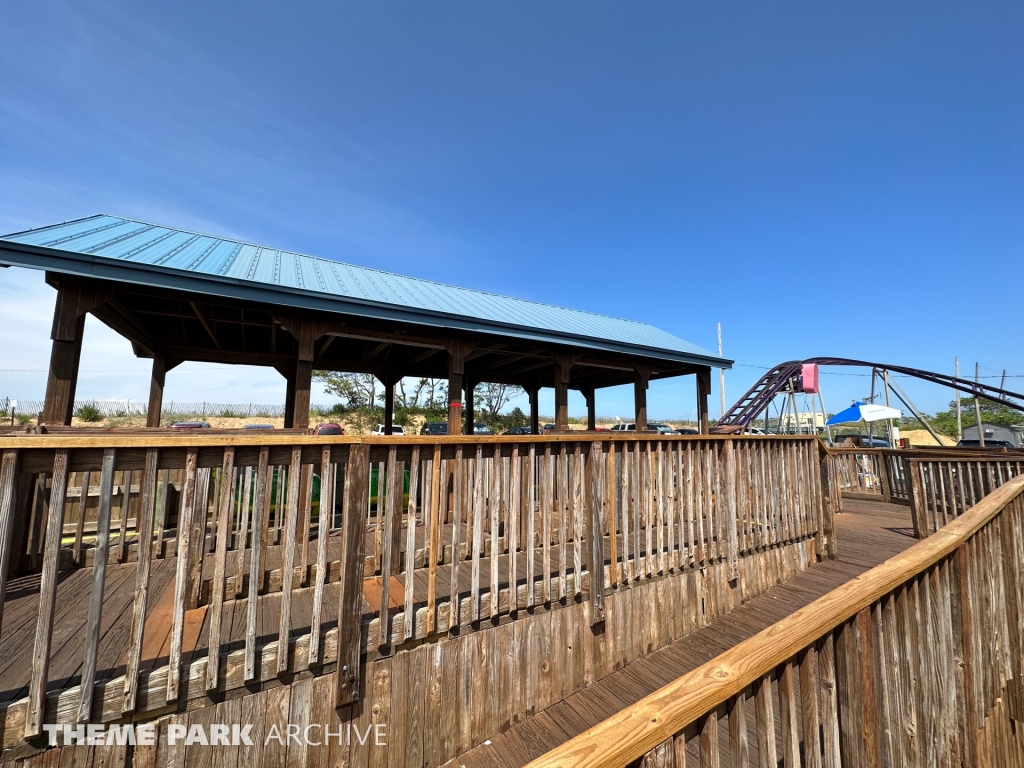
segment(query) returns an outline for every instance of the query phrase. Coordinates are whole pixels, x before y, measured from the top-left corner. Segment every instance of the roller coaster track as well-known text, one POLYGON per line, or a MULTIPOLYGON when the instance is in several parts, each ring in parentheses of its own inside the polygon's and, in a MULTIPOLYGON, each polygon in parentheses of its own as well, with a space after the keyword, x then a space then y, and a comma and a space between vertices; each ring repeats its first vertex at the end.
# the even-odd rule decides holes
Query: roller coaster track
POLYGON ((856 366, 872 368, 910 376, 954 389, 971 396, 975 396, 1002 404, 1024 412, 1024 394, 1014 392, 974 382, 970 380, 909 367, 842 358, 819 357, 782 363, 769 371, 741 398, 729 409, 711 430, 715 433, 734 433, 743 431, 761 414, 768 408, 774 397, 786 388, 790 381, 800 376, 804 364, 815 364, 822 366, 856 366))

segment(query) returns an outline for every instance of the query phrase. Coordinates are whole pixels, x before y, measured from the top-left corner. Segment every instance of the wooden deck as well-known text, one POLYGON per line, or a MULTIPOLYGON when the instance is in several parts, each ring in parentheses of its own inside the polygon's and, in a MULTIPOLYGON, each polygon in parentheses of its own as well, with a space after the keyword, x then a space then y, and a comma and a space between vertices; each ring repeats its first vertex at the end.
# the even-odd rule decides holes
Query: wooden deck
MULTIPOLYGON (((843 500, 844 513, 836 517, 839 559, 822 562, 769 590, 716 621, 606 677, 447 763, 451 766, 470 768, 518 768, 709 660, 789 614, 916 543, 913 533, 908 507, 876 501, 843 500)), ((722 731, 721 765, 729 765, 728 729, 722 731)), ((755 721, 752 711, 748 719, 752 735, 755 721)), ((751 736, 752 756, 758 740, 751 736)))

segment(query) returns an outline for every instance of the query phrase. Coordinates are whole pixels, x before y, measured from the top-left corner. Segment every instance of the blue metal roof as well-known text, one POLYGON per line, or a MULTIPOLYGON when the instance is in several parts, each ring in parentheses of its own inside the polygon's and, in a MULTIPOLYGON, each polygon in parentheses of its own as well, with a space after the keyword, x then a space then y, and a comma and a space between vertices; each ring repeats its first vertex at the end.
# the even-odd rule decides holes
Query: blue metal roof
POLYGON ((728 368, 732 362, 648 324, 457 287, 317 257, 103 214, 0 237, 0 263, 233 297, 267 301, 296 307, 399 319, 422 324, 493 333, 728 368))

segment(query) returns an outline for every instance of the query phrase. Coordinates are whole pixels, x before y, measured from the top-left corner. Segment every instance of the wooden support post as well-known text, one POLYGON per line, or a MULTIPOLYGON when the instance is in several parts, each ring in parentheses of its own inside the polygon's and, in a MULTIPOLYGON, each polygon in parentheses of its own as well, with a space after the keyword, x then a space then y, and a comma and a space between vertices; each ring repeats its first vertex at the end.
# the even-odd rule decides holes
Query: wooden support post
POLYGON ((300 360, 296 361, 296 368, 294 384, 294 403, 292 409, 292 427, 298 429, 305 429, 309 428, 312 367, 312 360, 300 360))
POLYGON ((700 434, 709 434, 708 399, 710 392, 710 368, 706 368, 698 371, 696 375, 696 390, 698 423, 698 427, 700 434))
POLYGON ((285 428, 307 429, 309 425, 309 415, 312 369, 316 343, 326 332, 327 326, 321 322, 302 317, 282 316, 274 318, 297 340, 297 350, 286 371, 281 371, 288 383, 286 391, 285 428))
POLYGON ((647 390, 651 373, 651 369, 646 366, 635 366, 634 388, 635 410, 635 428, 637 432, 646 431, 648 427, 647 421, 648 417, 647 412, 647 390))
POLYGON ((284 415, 284 428, 292 428, 294 423, 295 385, 295 369, 294 364, 290 364, 287 370, 282 373, 286 380, 285 408, 284 415))
MULTIPOLYGON (((44 406, 40 423, 70 425, 72 420, 85 320, 85 314, 77 316, 72 326, 71 338, 67 339, 53 337, 44 406)), ((56 333, 58 322, 58 318, 55 312, 54 324, 56 333)), ((58 308, 62 305, 58 300, 58 308)))
POLYGON ((567 385, 562 382, 560 374, 556 372, 554 388, 555 396, 554 400, 555 410, 554 420, 555 426, 555 430, 559 432, 568 431, 569 427, 568 418, 568 390, 567 385))
POLYGON ((113 290, 107 285, 98 286, 90 281, 48 274, 46 280, 58 290, 55 306, 51 334, 52 346, 42 423, 70 425, 73 413, 85 317, 87 313, 113 298, 113 290))
POLYGON ((161 414, 167 367, 164 355, 156 355, 153 359, 151 375, 151 382, 147 414, 146 428, 156 428, 160 426, 161 414))
POLYGON ((463 381, 464 391, 464 414, 465 420, 464 431, 466 435, 473 435, 475 428, 475 405, 474 390, 476 382, 466 374, 463 381))
POLYGON ((554 352, 555 366, 554 386, 555 390, 555 431, 561 432, 569 430, 568 395, 568 389, 571 369, 578 355, 561 352, 554 352))
POLYGON ((587 431, 596 431, 596 402, 595 389, 591 387, 580 389, 585 399, 587 410, 587 431))
POLYGON ((384 435, 393 435, 394 409, 394 399, 396 379, 387 371, 381 380, 384 387, 384 435))
POLYGON ((528 389, 530 412, 530 434, 539 434, 539 386, 533 383, 528 389))
POLYGON ((448 367, 448 399, 449 403, 448 434, 453 435, 461 434, 463 430, 462 395, 466 356, 474 348, 475 343, 467 339, 443 338, 442 342, 449 354, 448 367))

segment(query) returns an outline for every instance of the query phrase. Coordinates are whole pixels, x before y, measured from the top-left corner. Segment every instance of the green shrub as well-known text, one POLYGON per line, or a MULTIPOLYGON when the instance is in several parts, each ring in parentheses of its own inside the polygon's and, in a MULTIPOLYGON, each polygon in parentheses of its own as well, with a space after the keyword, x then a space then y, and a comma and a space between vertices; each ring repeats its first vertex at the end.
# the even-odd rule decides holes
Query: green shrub
POLYGON ((80 420, 84 422, 91 423, 102 421, 104 417, 100 410, 94 404, 84 404, 77 409, 75 416, 80 420))

